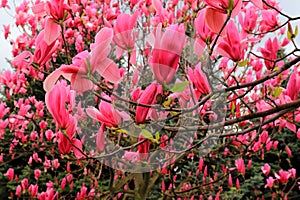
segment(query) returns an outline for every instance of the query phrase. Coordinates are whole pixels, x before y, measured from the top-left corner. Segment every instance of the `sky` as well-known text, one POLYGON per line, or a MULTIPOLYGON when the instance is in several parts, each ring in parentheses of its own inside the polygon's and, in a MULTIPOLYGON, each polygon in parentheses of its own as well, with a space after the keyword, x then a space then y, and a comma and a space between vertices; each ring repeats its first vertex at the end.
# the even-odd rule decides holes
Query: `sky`
MULTIPOLYGON (((4 70, 9 69, 9 65, 6 61, 6 58, 11 59, 12 57, 11 50, 11 46, 9 40, 5 40, 4 37, 3 24, 13 24, 14 20, 13 14, 12 12, 14 9, 9 10, 8 12, 2 8, 0 10, 0 71, 4 70)), ((280 1, 280 7, 282 8, 282 12, 283 12, 293 17, 300 16, 300 1, 298 0, 278 0, 279 3, 280 1)), ((12 33, 9 38, 14 38, 21 33, 20 32, 16 27, 11 27, 11 31, 12 33)), ((13 9, 14 7, 14 2, 17 6, 23 0, 9 0, 9 4, 13 9)), ((297 22, 299 27, 300 26, 300 22, 297 22)), ((299 35, 298 39, 299 43, 300 41, 299 35)))

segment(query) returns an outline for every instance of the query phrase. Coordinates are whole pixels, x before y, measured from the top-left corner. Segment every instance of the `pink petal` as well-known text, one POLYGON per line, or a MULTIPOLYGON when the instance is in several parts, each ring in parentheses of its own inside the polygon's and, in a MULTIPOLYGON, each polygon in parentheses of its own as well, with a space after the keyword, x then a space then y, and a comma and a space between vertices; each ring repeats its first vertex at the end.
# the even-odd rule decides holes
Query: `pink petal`
POLYGON ((56 70, 46 77, 45 81, 44 79, 43 87, 46 92, 50 91, 52 89, 56 82, 62 74, 62 71, 61 71, 58 69, 56 70))
MULTIPOLYGON (((226 14, 224 14, 212 8, 207 8, 206 11, 205 16, 205 20, 206 24, 211 31, 218 34, 220 31, 223 25, 226 21, 226 14)), ((223 30, 222 35, 224 32, 223 30)))
POLYGON ((74 153, 77 159, 79 159, 85 156, 81 151, 82 151, 82 143, 81 141, 77 139, 73 139, 72 141, 73 145, 77 147, 78 148, 76 148, 72 146, 74 153))
POLYGON ((240 14, 240 11, 242 7, 243 0, 236 0, 238 1, 236 5, 232 11, 231 18, 235 17, 239 12, 240 14))
POLYGON ((204 50, 206 46, 205 41, 204 43, 201 39, 197 38, 196 39, 194 45, 194 50, 195 54, 199 57, 202 57, 204 52, 204 50))
POLYGON ((263 4, 262 0, 250 0, 254 5, 261 9, 263 9, 263 4))
POLYGON ((59 36, 60 32, 60 26, 51 19, 49 17, 47 20, 46 18, 45 30, 44 39, 47 44, 47 45, 51 45, 59 36))
POLYGON ((85 91, 87 91, 93 89, 94 85, 91 81, 85 78, 81 78, 83 77, 79 74, 73 74, 71 80, 71 88, 76 91, 81 93, 85 91))
POLYGON ((157 13, 160 15, 162 14, 162 10, 163 8, 161 0, 152 0, 152 4, 157 13))
POLYGON ((41 2, 32 6, 32 12, 36 15, 41 15, 45 13, 45 9, 44 8, 47 3, 43 2, 41 2))
POLYGON ((109 46, 110 42, 111 43, 113 36, 113 30, 114 29, 105 27, 103 28, 96 34, 95 39, 95 43, 91 45, 91 49, 93 50, 98 47, 101 46, 103 48, 109 46))
POLYGON ((292 123, 288 122, 286 122, 286 127, 295 133, 296 133, 296 125, 292 123))
POLYGON ((120 80, 121 79, 119 69, 118 67, 111 59, 107 58, 106 59, 99 63, 96 64, 98 64, 95 68, 97 72, 107 80, 113 83, 118 83, 120 80))
POLYGON ((44 81, 43 86, 44 90, 47 92, 51 90, 60 76, 62 76, 68 80, 70 81, 71 79, 71 74, 68 74, 63 72, 59 69, 57 69, 54 71, 49 75, 48 75, 44 81))
POLYGON ((228 53, 231 52, 231 48, 227 43, 223 42, 218 45, 218 50, 221 55, 228 58, 233 59, 231 55, 228 53))
POLYGON ((96 141, 96 148, 98 152, 103 152, 105 147, 105 128, 104 124, 102 124, 97 134, 96 141))
POLYGON ((130 115, 127 115, 129 114, 124 111, 122 111, 120 113, 119 111, 119 115, 123 118, 124 121, 132 120, 131 119, 130 115))
POLYGON ((98 109, 97 109, 93 107, 88 107, 86 110, 86 112, 89 116, 95 120, 98 120, 98 115, 100 115, 101 114, 98 109))

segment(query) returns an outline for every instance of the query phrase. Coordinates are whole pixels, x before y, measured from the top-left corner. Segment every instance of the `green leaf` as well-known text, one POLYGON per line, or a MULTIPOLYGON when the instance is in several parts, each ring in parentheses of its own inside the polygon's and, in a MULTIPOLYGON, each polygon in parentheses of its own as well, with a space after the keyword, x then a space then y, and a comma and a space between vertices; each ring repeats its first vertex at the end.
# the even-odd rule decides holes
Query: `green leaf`
POLYGON ((278 87, 274 89, 273 92, 273 96, 277 98, 280 96, 282 89, 281 87, 278 87))
POLYGON ((141 133, 144 138, 148 139, 153 140, 153 136, 152 135, 148 130, 144 129, 143 128, 141 133))
POLYGON ((171 89, 169 90, 172 92, 183 92, 185 88, 189 85, 189 81, 184 81, 186 82, 175 83, 171 89))
POLYGON ((295 30, 294 37, 297 37, 298 33, 298 26, 296 26, 295 30))
POLYGON ((243 67, 247 65, 248 64, 248 60, 247 59, 238 63, 238 66, 243 67))
POLYGON ((171 97, 169 98, 163 103, 164 107, 168 107, 172 102, 172 98, 171 97))
POLYGON ((159 132, 157 132, 156 131, 155 136, 156 141, 159 141, 160 137, 159 132))
POLYGON ((231 112, 234 116, 235 110, 235 104, 232 103, 231 112))
POLYGON ((290 32, 288 30, 287 34, 287 38, 290 40, 292 40, 292 37, 290 36, 292 36, 290 32))

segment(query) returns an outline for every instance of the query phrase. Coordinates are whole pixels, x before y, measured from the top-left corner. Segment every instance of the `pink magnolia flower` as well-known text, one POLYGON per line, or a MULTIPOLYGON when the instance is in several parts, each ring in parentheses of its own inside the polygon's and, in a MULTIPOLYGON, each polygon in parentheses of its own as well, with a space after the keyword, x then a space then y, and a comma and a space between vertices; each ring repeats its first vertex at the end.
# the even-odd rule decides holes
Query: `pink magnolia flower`
POLYGON ((244 55, 244 54, 240 39, 239 32, 235 24, 231 19, 228 23, 226 31, 226 35, 223 39, 219 44, 218 47, 219 53, 225 57, 229 58, 234 61, 239 61, 243 59, 244 55))
POLYGON ((61 29, 58 23, 62 20, 66 18, 66 11, 70 11, 70 7, 66 4, 64 0, 52 0, 45 2, 41 2, 35 3, 33 7, 32 8, 33 13, 37 16, 42 16, 46 14, 50 16, 46 18, 45 25, 45 32, 44 36, 45 42, 49 45, 58 38, 61 29))
POLYGON ((239 158, 239 159, 235 161, 235 164, 239 173, 242 173, 244 176, 246 172, 245 171, 245 166, 243 158, 239 158))
POLYGON ((77 124, 76 120, 72 117, 71 119, 70 117, 70 123, 68 128, 64 133, 61 131, 58 132, 57 135, 58 148, 62 154, 69 154, 72 149, 77 159, 81 158, 85 156, 82 151, 82 142, 78 139, 74 138, 76 131, 77 124))
POLYGON ((123 13, 118 15, 116 22, 113 29, 114 31, 114 35, 113 39, 116 44, 120 47, 125 50, 131 50, 134 48, 135 42, 137 35, 135 31, 133 30, 139 15, 139 12, 137 11, 131 16, 128 14, 123 13))
POLYGON ((291 178, 295 179, 296 177, 296 169, 294 168, 290 169, 287 171, 291 174, 291 178))
POLYGON ((37 195, 38 191, 38 185, 37 184, 33 185, 31 184, 28 189, 28 193, 31 194, 32 197, 35 197, 37 195))
POLYGON ((168 12, 163 6, 162 0, 152 0, 152 5, 155 10, 155 16, 156 17, 152 18, 152 24, 155 25, 160 23, 164 23, 168 22, 170 24, 172 23, 173 17, 174 17, 172 12, 168 12))
MULTIPOLYGON (((156 83, 153 83, 147 87, 142 93, 139 98, 138 103, 150 105, 153 105, 156 101, 156 97, 158 94, 162 94, 162 87, 161 85, 156 83)), ((137 106, 136 111, 136 117, 135 119, 137 123, 141 123, 144 122, 147 117, 148 113, 150 108, 141 106, 137 106)))
MULTIPOLYGON (((205 18, 206 24, 212 32, 217 33, 219 33, 222 27, 226 20, 229 9, 229 1, 227 0, 205 0, 205 2, 208 6, 208 8, 206 8, 205 14, 205 18)), ((235 17, 239 12, 241 10, 242 4, 242 0, 232 0, 233 4, 232 10, 231 17, 235 17)))
POLYGON ((60 185, 62 190, 64 190, 66 185, 66 178, 63 178, 60 185))
POLYGON ((67 139, 61 131, 60 130, 57 134, 57 137, 58 147, 61 154, 69 154, 71 151, 72 146, 68 139, 67 139))
POLYGON ((18 185, 16 189, 16 193, 17 197, 20 197, 22 193, 22 189, 21 185, 18 185))
POLYGON ((190 68, 188 68, 188 76, 192 83, 196 86, 197 90, 200 94, 209 94, 211 91, 211 89, 207 78, 205 73, 202 71, 201 67, 201 63, 200 63, 196 65, 194 70, 193 70, 190 68))
POLYGON ((267 183, 265 186, 265 188, 269 187, 271 189, 273 186, 275 179, 272 177, 268 177, 267 181, 266 179, 267 183))
POLYGON ((4 37, 6 40, 11 32, 10 31, 10 25, 4 25, 3 23, 4 35, 4 37))
POLYGON ((233 186, 232 176, 233 175, 229 174, 228 179, 228 186, 231 187, 233 186))
POLYGON ((292 152, 290 148, 287 146, 286 145, 285 149, 288 155, 288 157, 291 157, 292 156, 292 152))
POLYGON ((6 176, 11 182, 14 178, 14 169, 13 168, 9 168, 5 174, 3 175, 6 176))
POLYGON ((72 64, 70 65, 63 65, 58 69, 53 72, 45 79, 44 83, 44 87, 45 91, 49 91, 55 84, 61 75, 62 76, 71 82, 71 88, 79 92, 84 92, 84 91, 92 89, 93 85, 91 81, 85 78, 85 77, 88 72, 88 65, 86 61, 89 57, 90 56, 88 51, 83 51, 78 54, 74 57, 72 59, 72 64))
POLYGON ((278 12, 272 9, 265 9, 261 11, 262 19, 260 24, 259 29, 261 32, 267 32, 274 29, 280 25, 280 24, 279 20, 277 16, 278 16, 278 12))
POLYGON ((58 169, 58 168, 60 165, 59 160, 57 159, 55 159, 51 161, 52 166, 54 169, 58 169))
POLYGON ((268 131, 263 131, 260 137, 261 144, 262 142, 263 144, 266 143, 266 142, 268 138, 268 131))
POLYGON ((79 159, 85 157, 85 155, 83 153, 82 148, 83 144, 82 146, 82 141, 81 141, 78 139, 73 138, 71 142, 72 142, 72 149, 74 153, 74 154, 78 160, 79 159))
POLYGON ((266 176, 270 173, 270 169, 271 169, 270 165, 266 163, 265 165, 261 167, 261 169, 264 175, 266 176))
POLYGON ((153 44, 153 50, 150 58, 149 59, 149 64, 151 67, 154 75, 158 82, 162 84, 169 84, 173 80, 174 76, 178 69, 178 65, 181 53, 185 44, 185 33, 183 25, 177 25, 179 24, 172 25, 166 28, 166 32, 162 33, 162 26, 160 23, 156 29, 155 40, 153 44))
POLYGON ((118 67, 111 59, 107 58, 108 54, 110 53, 111 47, 110 45, 113 38, 113 31, 111 28, 107 28, 105 27, 98 32, 95 38, 95 43, 91 45, 91 57, 90 62, 91 72, 97 71, 97 72, 107 80, 113 83, 117 83, 121 80, 119 69, 118 67))
POLYGON ((292 99, 290 100, 296 100, 298 99, 298 95, 300 91, 300 67, 295 67, 293 72, 290 77, 290 78, 287 84, 286 90, 286 94, 292 99))
POLYGON ((39 193, 38 195, 38 199, 41 200, 53 200, 57 198, 55 197, 59 194, 58 193, 57 191, 54 195, 54 189, 52 188, 48 189, 47 190, 47 191, 39 193))
POLYGON ((2 0, 0 6, 0 8, 6 8, 10 9, 10 6, 8 4, 8 0, 2 0))
POLYGON ((68 5, 66 3, 65 5, 65 0, 49 0, 51 1, 47 1, 45 6, 44 8, 47 13, 48 14, 52 16, 54 20, 58 21, 63 19, 65 16, 65 12, 69 9, 70 9, 68 5))
POLYGON ((71 108, 73 108, 73 104, 75 95, 74 91, 71 91, 69 87, 67 86, 65 82, 59 82, 48 92, 47 92, 45 97, 46 105, 49 111, 53 117, 55 121, 59 126, 59 127, 64 129, 68 128, 69 123, 70 119, 70 111, 66 109, 66 104, 70 104, 71 108))
POLYGON ((28 180, 29 179, 25 178, 21 181, 21 185, 23 189, 27 189, 28 187, 28 180))
POLYGON ((41 170, 37 169, 35 170, 34 171, 34 175, 36 180, 38 180, 41 174, 41 170))
POLYGON ((102 28, 97 34, 95 38, 95 43, 91 45, 92 52, 85 51, 81 52, 74 57, 71 65, 63 65, 58 69, 53 72, 45 79, 44 84, 44 88, 47 92, 53 87, 60 76, 62 76, 71 82, 72 89, 81 92, 92 89, 93 85, 91 81, 86 78, 88 72, 92 73, 97 72, 107 80, 113 83, 116 83, 120 81, 120 74, 118 66, 110 59, 107 57, 111 49, 110 44, 112 40, 113 34, 112 29, 108 28, 102 28), (90 59, 90 65, 86 62, 90 59))
POLYGON ((291 176, 291 173, 287 171, 285 171, 281 169, 279 172, 279 176, 276 172, 275 175, 276 179, 278 179, 282 184, 286 183, 291 176))
MULTIPOLYGON (((139 145, 138 147, 138 151, 140 160, 145 161, 148 159, 148 155, 150 148, 150 140, 146 140, 146 141, 139 145)), ((139 139, 138 137, 138 142, 143 141, 145 139, 140 133, 139 139)))
POLYGON ((57 40, 48 45, 44 39, 45 30, 42 30, 37 37, 35 42, 36 44, 36 49, 35 49, 33 57, 33 61, 41 66, 48 62, 52 55, 57 49, 59 44, 59 41, 57 40))
POLYGON ((247 33, 251 33, 257 25, 257 21, 258 17, 257 9, 253 6, 252 6, 249 8, 245 9, 245 14, 244 19, 241 13, 239 14, 238 18, 244 32, 247 33))
POLYGON ((21 185, 18 185, 16 189, 16 193, 15 191, 16 196, 20 197, 22 192, 22 188, 21 185))
MULTIPOLYGON (((86 109, 87 114, 92 118, 99 121, 105 125, 105 126, 112 127, 116 127, 121 124, 122 118, 122 117, 126 119, 127 119, 128 116, 125 116, 124 113, 117 110, 113 107, 112 103, 109 103, 105 101, 101 101, 99 105, 99 110, 94 107, 90 107, 86 109)), ((108 100, 111 100, 111 98, 107 96, 103 97, 108 100)))
POLYGON ((49 45, 51 44, 59 37, 61 28, 60 27, 60 26, 51 19, 49 18, 47 18, 45 24, 45 30, 44 39, 48 46, 49 45))
POLYGON ((272 69, 274 67, 274 63, 270 61, 271 60, 275 61, 277 58, 277 53, 280 48, 280 46, 276 37, 272 41, 270 37, 265 43, 265 48, 261 48, 259 49, 264 58, 265 58, 264 62, 268 70, 272 69))
POLYGON ((0 102, 0 119, 1 119, 8 113, 10 109, 6 106, 6 103, 0 102))
POLYGON ((47 130, 45 133, 46 139, 49 141, 51 141, 54 136, 54 134, 52 130, 47 130))
POLYGON ((194 22, 194 25, 197 32, 198 35, 199 33, 200 38, 197 38, 194 45, 195 52, 200 58, 203 54, 203 51, 206 45, 209 45, 214 39, 216 35, 216 34, 211 31, 207 26, 205 22, 205 10, 203 9, 199 11, 197 17, 194 22))

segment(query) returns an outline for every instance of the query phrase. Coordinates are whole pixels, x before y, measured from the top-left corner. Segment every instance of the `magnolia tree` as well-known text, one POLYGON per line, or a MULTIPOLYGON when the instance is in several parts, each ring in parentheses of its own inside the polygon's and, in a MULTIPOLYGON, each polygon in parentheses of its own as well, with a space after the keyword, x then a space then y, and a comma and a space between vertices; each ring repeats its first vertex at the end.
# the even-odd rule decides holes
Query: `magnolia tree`
MULTIPOLYGON (((1 92, 0 111, 0 195, 6 199, 227 199, 300 199, 300 142, 300 102, 299 98, 300 82, 300 59, 296 42, 299 29, 291 24, 300 17, 291 17, 281 11, 279 3, 274 0, 187 0, 183 1, 139 0, 69 0, 25 1, 15 7, 15 24, 4 25, 4 37, 11 41, 13 58, 10 62, 13 69, 0 73, 1 92), (18 27, 21 34, 15 39, 10 39, 10 27, 18 27)), ((2 10, 12 11, 7 0, 1 0, 2 10)))

